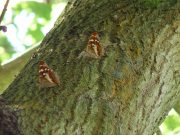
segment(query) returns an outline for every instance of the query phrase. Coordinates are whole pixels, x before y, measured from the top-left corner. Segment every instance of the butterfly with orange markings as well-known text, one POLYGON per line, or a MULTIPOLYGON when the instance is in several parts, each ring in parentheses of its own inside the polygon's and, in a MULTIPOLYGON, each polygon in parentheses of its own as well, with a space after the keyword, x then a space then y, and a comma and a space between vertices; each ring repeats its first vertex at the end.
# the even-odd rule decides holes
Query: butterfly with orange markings
POLYGON ((85 52, 87 53, 86 56, 95 58, 99 58, 104 55, 104 47, 101 45, 99 35, 97 32, 93 32, 90 37, 88 41, 87 48, 86 46, 85 52))
POLYGON ((39 84, 40 88, 49 87, 53 87, 59 85, 60 83, 58 75, 50 68, 49 67, 45 62, 41 60, 40 62, 39 60, 39 84))

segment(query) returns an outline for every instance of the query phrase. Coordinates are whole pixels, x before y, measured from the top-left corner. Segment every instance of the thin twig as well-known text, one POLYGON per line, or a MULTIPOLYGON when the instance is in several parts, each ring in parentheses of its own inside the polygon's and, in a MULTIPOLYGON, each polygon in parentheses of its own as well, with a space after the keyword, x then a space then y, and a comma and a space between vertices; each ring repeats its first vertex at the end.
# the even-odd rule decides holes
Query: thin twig
POLYGON ((5 4, 2 12, 0 18, 0 25, 4 17, 6 10, 7 12, 7 8, 9 1, 10 0, 7 0, 5 4))

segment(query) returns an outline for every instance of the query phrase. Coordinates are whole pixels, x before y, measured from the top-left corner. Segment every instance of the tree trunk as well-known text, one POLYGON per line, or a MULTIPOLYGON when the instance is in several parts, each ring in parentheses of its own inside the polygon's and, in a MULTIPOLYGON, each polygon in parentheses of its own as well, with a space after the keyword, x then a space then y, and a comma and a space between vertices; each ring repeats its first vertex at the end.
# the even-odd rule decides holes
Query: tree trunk
POLYGON ((16 113, 14 110, 7 106, 5 102, 0 95, 0 135, 22 135, 21 131, 18 126, 18 122, 17 118, 16 113))
POLYGON ((180 40, 179 12, 180 2, 175 0, 168 2, 159 3, 157 7, 149 6, 138 1, 120 0, 72 0, 67 6, 64 12, 57 21, 54 27, 47 35, 41 44, 39 55, 34 59, 29 61, 19 75, 4 93, 3 96, 12 106, 21 110, 19 114, 19 122, 25 135, 116 135, 152 135, 161 123, 180 95, 179 78, 180 61, 179 60, 180 53, 179 38, 180 40), (38 84, 38 61, 43 59, 54 70, 56 71, 60 78, 60 86, 56 87, 39 89, 38 84), (78 59, 79 54, 85 49, 90 35, 95 31, 99 32, 100 38, 100 42, 105 48, 105 55, 99 59, 83 57, 78 59))

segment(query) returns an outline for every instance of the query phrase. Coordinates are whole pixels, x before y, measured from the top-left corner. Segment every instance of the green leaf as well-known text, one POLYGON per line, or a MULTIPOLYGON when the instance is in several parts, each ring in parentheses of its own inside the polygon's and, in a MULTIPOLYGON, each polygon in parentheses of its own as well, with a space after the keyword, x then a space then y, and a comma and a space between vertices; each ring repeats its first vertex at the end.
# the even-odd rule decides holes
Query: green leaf
POLYGON ((178 116, 174 115, 169 115, 164 122, 165 125, 167 129, 172 130, 174 130, 180 126, 180 118, 178 116))
POLYGON ((8 59, 12 57, 12 56, 15 52, 14 48, 13 48, 9 42, 6 37, 0 37, 0 43, 1 41, 0 48, 0 63, 3 62, 3 61, 8 59))
POLYGON ((18 14, 24 10, 28 11, 30 13, 35 13, 36 17, 39 18, 43 18, 47 20, 50 20, 51 16, 51 14, 52 6, 48 4, 44 3, 37 2, 33 1, 25 1, 27 2, 22 2, 18 4, 13 8, 15 16, 14 14, 14 17, 18 15, 18 14))
POLYGON ((42 39, 44 36, 41 30, 42 26, 43 25, 38 24, 37 23, 35 27, 37 28, 35 29, 30 28, 27 33, 28 34, 32 36, 32 38, 34 38, 37 42, 41 40, 42 40, 42 39))

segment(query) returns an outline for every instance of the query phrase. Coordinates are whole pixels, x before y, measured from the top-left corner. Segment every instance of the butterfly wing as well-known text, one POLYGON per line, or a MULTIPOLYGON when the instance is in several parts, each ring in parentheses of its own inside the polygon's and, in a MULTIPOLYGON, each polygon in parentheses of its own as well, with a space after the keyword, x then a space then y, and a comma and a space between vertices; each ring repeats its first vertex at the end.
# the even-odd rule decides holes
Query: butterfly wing
POLYGON ((92 56, 93 57, 97 58, 102 56, 103 54, 103 48, 100 43, 99 36, 97 32, 93 32, 90 37, 88 43, 86 50, 86 52, 92 56))
POLYGON ((46 87, 52 87, 60 84, 59 78, 57 74, 58 73, 56 73, 51 69, 49 68, 47 64, 43 61, 40 61, 39 68, 39 85, 41 88, 46 87))

